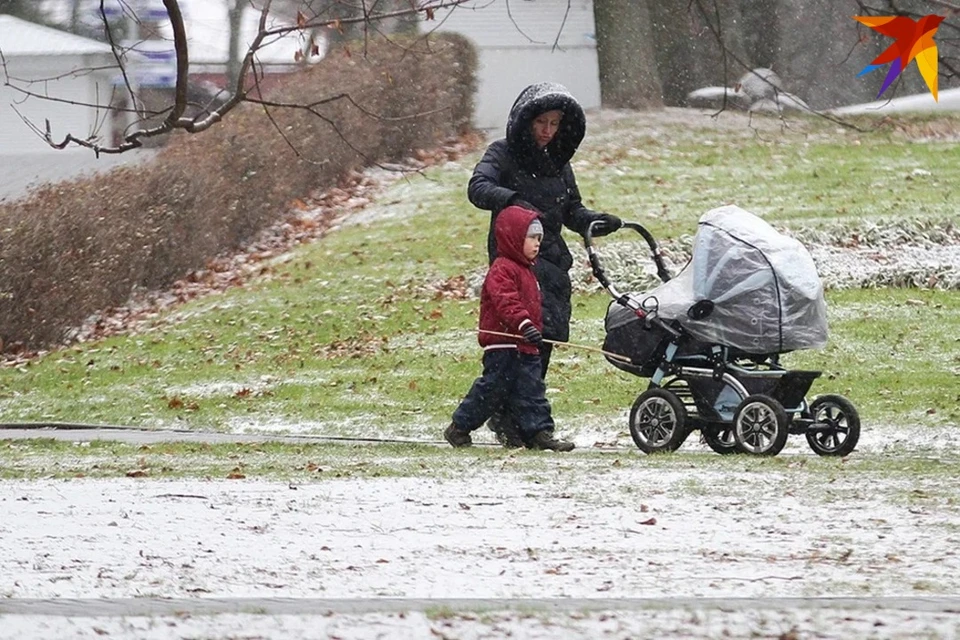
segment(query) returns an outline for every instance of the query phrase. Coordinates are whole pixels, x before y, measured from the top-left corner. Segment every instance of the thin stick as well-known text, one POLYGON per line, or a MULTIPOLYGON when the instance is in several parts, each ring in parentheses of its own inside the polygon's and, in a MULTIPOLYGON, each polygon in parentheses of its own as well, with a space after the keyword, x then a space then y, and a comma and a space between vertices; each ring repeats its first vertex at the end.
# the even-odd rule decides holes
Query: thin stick
MULTIPOLYGON (((620 354, 609 352, 593 346, 577 344, 568 342, 556 341, 548 339, 543 339, 543 342, 555 345, 578 348, 600 353, 604 355, 629 364, 634 364, 630 358, 620 354)), ((508 337, 521 340, 525 340, 524 336, 507 333, 478 329, 478 332, 493 335, 508 337)))

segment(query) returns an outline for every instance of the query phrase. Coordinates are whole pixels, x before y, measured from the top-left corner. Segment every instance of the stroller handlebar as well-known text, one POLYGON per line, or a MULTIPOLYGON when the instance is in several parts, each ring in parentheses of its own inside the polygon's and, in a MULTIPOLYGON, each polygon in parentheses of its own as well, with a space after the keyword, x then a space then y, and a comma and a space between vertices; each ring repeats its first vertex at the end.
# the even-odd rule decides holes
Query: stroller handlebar
MULTIPOLYGON (((620 303, 637 311, 642 311, 637 303, 618 291, 614 285, 608 279, 593 245, 593 235, 594 227, 603 223, 597 220, 589 224, 584 234, 584 244, 593 273, 602 286, 620 303)), ((650 232, 640 224, 632 222, 624 222, 621 229, 632 229, 642 236, 650 249, 651 255, 656 267, 658 276, 662 282, 668 282, 672 277, 666 268, 656 241, 650 232)))

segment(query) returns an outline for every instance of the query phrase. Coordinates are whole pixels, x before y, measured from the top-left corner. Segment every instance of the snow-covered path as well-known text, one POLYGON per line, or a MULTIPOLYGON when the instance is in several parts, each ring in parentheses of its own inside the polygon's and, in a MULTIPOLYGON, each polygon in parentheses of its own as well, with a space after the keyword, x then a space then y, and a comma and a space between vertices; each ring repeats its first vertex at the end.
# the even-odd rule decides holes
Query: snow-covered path
POLYGON ((536 477, 520 466, 480 465, 469 479, 425 472, 423 477, 336 478, 302 484, 257 480, 202 480, 86 479, 0 482, 0 638, 88 637, 95 628, 116 637, 147 638, 430 637, 535 637, 717 637, 725 630, 735 638, 764 630, 775 637, 795 628, 805 637, 874 637, 958 637, 960 603, 942 599, 960 592, 960 504, 952 490, 938 490, 924 479, 876 474, 867 487, 838 471, 822 478, 770 468, 758 475, 733 466, 698 466, 671 472, 644 463, 645 456, 610 456, 610 467, 599 477, 577 472, 536 477), (84 609, 75 599, 118 599, 84 609), (165 601, 178 609, 178 615, 148 603, 165 601))

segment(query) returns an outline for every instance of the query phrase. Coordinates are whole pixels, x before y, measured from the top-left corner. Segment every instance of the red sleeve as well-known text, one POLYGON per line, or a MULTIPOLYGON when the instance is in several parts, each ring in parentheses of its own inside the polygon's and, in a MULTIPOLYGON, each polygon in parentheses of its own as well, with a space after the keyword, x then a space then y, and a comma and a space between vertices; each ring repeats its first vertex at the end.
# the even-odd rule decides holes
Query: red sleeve
POLYGON ((487 284, 498 318, 512 333, 520 333, 520 323, 530 318, 519 292, 519 280, 517 271, 519 267, 505 260, 496 260, 491 267, 487 276, 487 284))

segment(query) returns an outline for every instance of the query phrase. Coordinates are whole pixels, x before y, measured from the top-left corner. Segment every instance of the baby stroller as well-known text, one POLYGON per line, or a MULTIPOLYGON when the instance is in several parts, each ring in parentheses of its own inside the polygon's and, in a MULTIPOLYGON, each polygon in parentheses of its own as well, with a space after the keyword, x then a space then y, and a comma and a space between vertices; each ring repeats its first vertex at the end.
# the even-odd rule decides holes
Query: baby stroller
POLYGON ((820 371, 786 370, 780 363, 780 355, 789 351, 822 347, 827 343, 826 310, 822 286, 811 256, 798 241, 780 234, 761 218, 735 206, 726 206, 704 213, 699 222, 690 262, 673 279, 666 268, 654 237, 641 225, 626 221, 622 228, 635 230, 646 240, 662 284, 645 293, 621 293, 608 280, 594 246, 591 226, 584 241, 594 276, 613 298, 606 315, 604 348, 608 361, 619 369, 650 380, 648 388, 636 398, 629 415, 630 434, 638 448, 647 453, 676 451, 693 430, 699 430, 705 443, 715 452, 775 456, 783 449, 789 434, 804 434, 811 449, 820 456, 845 456, 854 450, 860 435, 860 420, 854 404, 838 394, 823 395, 808 403, 804 397, 820 371))

